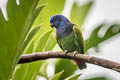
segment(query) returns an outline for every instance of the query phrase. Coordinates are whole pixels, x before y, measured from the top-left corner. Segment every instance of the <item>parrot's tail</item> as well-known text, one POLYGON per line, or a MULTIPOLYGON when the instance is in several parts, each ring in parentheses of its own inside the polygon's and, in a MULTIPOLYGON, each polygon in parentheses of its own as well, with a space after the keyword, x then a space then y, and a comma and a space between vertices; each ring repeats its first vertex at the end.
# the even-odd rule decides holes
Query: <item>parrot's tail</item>
POLYGON ((85 69, 87 67, 85 62, 83 61, 74 60, 77 65, 79 69, 85 69))

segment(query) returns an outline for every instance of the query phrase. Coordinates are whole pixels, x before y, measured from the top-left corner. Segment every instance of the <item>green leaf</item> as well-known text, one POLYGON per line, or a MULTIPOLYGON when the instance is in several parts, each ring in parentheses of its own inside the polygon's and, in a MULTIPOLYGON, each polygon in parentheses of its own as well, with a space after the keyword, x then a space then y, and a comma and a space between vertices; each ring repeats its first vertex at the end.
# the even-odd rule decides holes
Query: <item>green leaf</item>
MULTIPOLYGON (((22 66, 25 67, 24 69, 26 69, 23 72, 26 71, 26 74, 23 74, 25 80, 34 80, 37 74, 39 73, 39 70, 42 65, 44 61, 33 62, 33 63, 26 64, 26 66, 22 66), (26 66, 28 66, 26 67, 26 66)), ((47 41, 51 33, 52 33, 52 30, 49 31, 45 33, 40 37, 40 39, 39 39, 39 43, 36 48, 37 48, 37 50, 39 50, 40 51, 41 50, 42 51, 45 45, 45 44, 47 41), (38 47, 41 45, 41 47, 40 48, 37 48, 38 47), (43 44, 44 43, 44 44, 43 44)), ((33 52, 34 50, 29 47, 34 46, 34 44, 32 43, 30 44, 30 46, 27 48, 27 50, 25 51, 25 53, 29 51, 29 52, 33 52), (29 50, 30 49, 30 50, 29 50), (31 50, 32 50, 32 51, 31 50)), ((21 69, 18 69, 18 71, 17 70, 14 77, 17 76, 21 74, 22 75, 20 72, 21 69)), ((16 78, 14 80, 16 79, 16 78)), ((36 45, 35 45, 36 46, 36 45)), ((33 48, 33 47, 32 47, 33 48)), ((24 65, 24 64, 23 64, 24 65)), ((21 71, 22 72, 22 71, 21 71)))
POLYGON ((39 14, 46 5, 47 4, 42 4, 36 8, 33 14, 33 16, 31 22, 31 27, 32 25, 38 16, 39 14))
POLYGON ((48 40, 50 35, 52 32, 52 30, 50 30, 48 31, 42 35, 39 39, 37 44, 35 44, 36 46, 35 45, 35 50, 33 51, 39 52, 43 50, 45 45, 48 40))
POLYGON ((40 67, 41 67, 44 62, 45 61, 36 61, 38 62, 33 62, 27 65, 29 65, 29 70, 28 68, 27 73, 24 79, 25 80, 35 80, 36 76, 39 72, 40 67))
POLYGON ((57 43, 56 38, 55 32, 52 32, 45 46, 44 47, 44 51, 48 51, 52 50, 57 43))
POLYGON ((54 75, 50 80, 60 80, 60 76, 63 74, 64 70, 62 70, 62 71, 54 75))
POLYGON ((66 80, 78 80, 78 79, 81 74, 75 74, 77 75, 73 75, 65 79, 66 80))
POLYGON ((22 65, 17 65, 16 67, 16 71, 15 69, 14 75, 12 79, 15 80, 25 80, 25 77, 27 73, 28 68, 29 70, 29 65, 28 64, 24 64, 22 65))
POLYGON ((96 47, 100 45, 99 44, 105 41, 110 39, 111 38, 112 38, 118 34, 120 33, 120 25, 119 24, 115 24, 108 26, 104 24, 102 24, 100 25, 93 30, 89 38, 85 41, 85 47, 86 45, 85 50, 86 51, 90 48, 96 47), (99 35, 98 34, 102 28, 104 31, 106 28, 107 27, 109 28, 105 31, 101 33, 105 33, 104 34, 102 37, 99 35))
MULTIPOLYGON (((28 34, 26 38, 27 38, 24 43, 23 47, 23 51, 28 45, 29 43, 30 45, 30 42, 33 38, 40 28, 40 26, 33 28, 28 34)), ((24 50, 24 52, 25 52, 25 51, 24 50)))
MULTIPOLYGON (((22 80, 26 79, 30 79, 28 80, 33 79, 35 78, 33 77, 37 75, 33 75, 36 74, 37 71, 36 70, 34 74, 29 73, 31 72, 28 73, 28 72, 30 68, 32 73, 32 70, 35 70, 31 68, 34 68, 33 62, 32 64, 27 64, 21 65, 20 69, 17 69, 13 78, 15 80, 18 78, 18 75, 20 80, 21 78, 21 80, 24 79, 22 80), (33 76, 29 78, 29 77, 26 76, 33 76), (24 74, 24 72, 25 70, 26 74, 24 74), (20 78, 19 74, 20 75, 22 76, 20 78), (24 69, 23 71, 22 68, 24 69)), ((27 47, 27 50, 23 52, 25 53, 29 53, 33 52, 34 45, 32 44, 34 43, 33 38, 36 33, 37 33, 40 28, 40 26, 36 27, 29 31, 29 32, 26 37, 25 41, 23 45, 22 50, 25 50, 23 49, 27 47)), ((44 5, 41 6, 35 9, 35 11, 34 11, 32 16, 30 17, 32 17, 30 22, 29 25, 29 26, 33 26, 32 25, 34 21, 38 15, 40 11, 41 11, 44 6, 44 5)), ((41 62, 40 61, 38 66, 36 64, 36 67, 41 67, 40 66, 41 62)))
MULTIPOLYGON (((20 40, 23 42, 20 44, 22 44, 22 48, 21 51, 24 51, 24 49, 26 46, 27 45, 23 45, 26 43, 22 41, 25 41, 26 38, 30 31, 30 29, 32 26, 36 18, 40 12, 44 7, 46 5, 42 5, 38 7, 37 7, 32 14, 28 20, 28 23, 25 25, 29 27, 25 27, 26 32, 22 33, 25 35, 21 37, 24 39, 20 40)), ((31 38, 33 37, 28 37, 31 38)), ((38 25, 37 24, 37 26, 38 26, 38 25)))
POLYGON ((77 24, 81 27, 90 9, 92 7, 93 1, 91 1, 83 5, 77 4, 75 1, 74 3, 71 11, 70 18, 72 22, 73 20, 73 23, 77 24))
POLYGON ((24 51, 24 53, 29 54, 33 52, 34 44, 34 40, 32 40, 29 44, 28 46, 27 44, 27 47, 24 51))
POLYGON ((96 78, 85 79, 86 80, 109 80, 107 78, 103 77, 94 77, 96 78))
POLYGON ((24 42, 25 37, 30 28, 27 28, 31 26, 25 25, 32 19, 30 19, 36 7, 39 0, 29 0, 31 1, 24 0, 20 0, 20 5, 16 5, 16 0, 8 0, 7 10, 8 18, 9 18, 8 21, 5 21, 2 15, 2 13, 0 10, 0 54, 1 52, 0 57, 0 80, 10 80, 11 77, 20 55, 24 51, 20 50, 22 49, 22 45, 24 42))
POLYGON ((71 61, 73 60, 62 59, 58 59, 58 60, 55 65, 55 73, 57 73, 61 71, 62 70, 64 70, 64 73, 61 75, 60 80, 63 80, 73 74, 74 72, 77 68, 76 64, 71 61))

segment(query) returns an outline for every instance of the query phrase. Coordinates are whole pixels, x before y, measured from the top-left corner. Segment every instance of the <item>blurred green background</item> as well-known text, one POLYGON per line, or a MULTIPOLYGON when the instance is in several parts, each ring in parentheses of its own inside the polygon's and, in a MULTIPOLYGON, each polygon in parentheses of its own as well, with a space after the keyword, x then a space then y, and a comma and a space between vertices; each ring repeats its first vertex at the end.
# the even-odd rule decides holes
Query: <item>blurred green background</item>
POLYGON ((0 16, 0 80, 65 80, 119 80, 120 78, 120 74, 114 71, 110 70, 90 64, 86 64, 88 66, 86 70, 78 70, 78 69, 74 63, 70 60, 62 59, 55 59, 43 60, 30 63, 22 64, 17 65, 20 55, 25 54, 29 54, 33 52, 52 51, 61 51, 61 50, 57 44, 55 36, 56 36, 55 31, 53 28, 52 30, 49 23, 49 19, 52 15, 57 14, 62 14, 70 19, 73 23, 78 24, 83 33, 83 34, 85 41, 85 48, 86 54, 93 55, 95 56, 104 58, 118 62, 120 61, 119 54, 118 54, 120 50, 119 51, 120 43, 119 45, 120 37, 119 39, 120 27, 119 23, 120 19, 120 15, 119 17, 120 11, 119 12, 120 6, 118 6, 120 1, 108 0, 73 0, 16 0, 0 0, 0 9, 1 7, 0 16))

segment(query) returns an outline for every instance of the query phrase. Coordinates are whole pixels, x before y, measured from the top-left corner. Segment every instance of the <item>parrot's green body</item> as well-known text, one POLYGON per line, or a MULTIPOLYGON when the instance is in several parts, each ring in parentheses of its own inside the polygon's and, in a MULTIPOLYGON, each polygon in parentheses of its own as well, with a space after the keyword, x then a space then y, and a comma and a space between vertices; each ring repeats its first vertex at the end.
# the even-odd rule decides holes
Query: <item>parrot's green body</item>
POLYGON ((80 31, 77 26, 74 26, 73 29, 73 31, 66 37, 59 39, 57 38, 58 43, 63 50, 68 50, 70 52, 77 51, 79 53, 84 54, 84 44, 82 35, 80 31))

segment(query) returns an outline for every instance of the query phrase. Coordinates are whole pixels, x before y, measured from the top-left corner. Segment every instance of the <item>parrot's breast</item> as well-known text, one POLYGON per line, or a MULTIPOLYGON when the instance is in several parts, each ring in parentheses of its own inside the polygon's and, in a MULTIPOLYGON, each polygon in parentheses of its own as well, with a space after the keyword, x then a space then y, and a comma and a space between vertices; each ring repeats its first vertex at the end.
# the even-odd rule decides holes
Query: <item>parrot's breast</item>
POLYGON ((63 49, 66 50, 70 51, 71 52, 75 51, 76 49, 75 40, 75 36, 73 32, 72 32, 66 37, 62 38, 59 40, 63 49))
POLYGON ((67 23, 61 27, 56 29, 56 32, 58 39, 65 38, 69 36, 73 31, 73 24, 69 23, 67 23))

